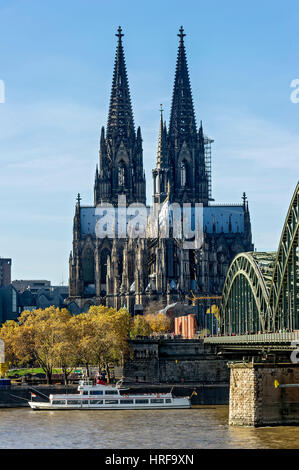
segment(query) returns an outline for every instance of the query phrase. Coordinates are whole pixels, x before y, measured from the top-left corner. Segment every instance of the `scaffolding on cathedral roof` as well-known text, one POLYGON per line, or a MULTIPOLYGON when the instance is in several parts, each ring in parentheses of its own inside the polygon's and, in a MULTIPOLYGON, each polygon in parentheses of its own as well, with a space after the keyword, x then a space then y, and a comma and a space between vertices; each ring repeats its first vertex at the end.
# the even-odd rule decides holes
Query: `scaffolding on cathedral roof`
POLYGON ((208 181, 208 195, 209 201, 215 201, 212 197, 212 187, 211 166, 211 144, 215 141, 204 134, 204 140, 205 160, 205 169, 208 181))

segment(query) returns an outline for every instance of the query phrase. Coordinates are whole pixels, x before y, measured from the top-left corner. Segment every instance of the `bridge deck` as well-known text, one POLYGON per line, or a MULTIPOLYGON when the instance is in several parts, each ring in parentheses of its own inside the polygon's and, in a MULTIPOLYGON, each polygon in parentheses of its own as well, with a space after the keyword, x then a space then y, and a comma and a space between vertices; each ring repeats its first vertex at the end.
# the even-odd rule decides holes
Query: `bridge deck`
POLYGON ((218 336, 208 337, 204 338, 204 344, 227 345, 231 344, 233 345, 242 344, 242 345, 246 344, 250 345, 255 344, 265 345, 269 344, 282 344, 289 345, 293 342, 297 341, 299 346, 299 331, 293 331, 295 332, 276 333, 254 334, 248 335, 250 334, 231 336, 218 336))

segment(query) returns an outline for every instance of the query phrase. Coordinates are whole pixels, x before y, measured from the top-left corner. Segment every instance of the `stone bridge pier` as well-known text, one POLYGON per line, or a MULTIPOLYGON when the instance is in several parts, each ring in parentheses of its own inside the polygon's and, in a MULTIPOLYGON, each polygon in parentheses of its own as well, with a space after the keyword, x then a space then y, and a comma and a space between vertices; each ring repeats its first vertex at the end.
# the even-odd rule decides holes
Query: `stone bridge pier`
POLYGON ((230 373, 229 417, 229 425, 254 426, 299 425, 299 364, 241 363, 229 363, 230 373))

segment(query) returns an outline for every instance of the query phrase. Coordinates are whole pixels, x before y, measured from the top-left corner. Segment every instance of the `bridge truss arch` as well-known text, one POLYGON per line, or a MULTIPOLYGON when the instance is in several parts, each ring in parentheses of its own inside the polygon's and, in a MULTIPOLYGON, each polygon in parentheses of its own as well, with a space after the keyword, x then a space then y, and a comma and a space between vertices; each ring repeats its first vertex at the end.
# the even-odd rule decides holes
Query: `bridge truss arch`
POLYGON ((261 332, 285 330, 299 330, 299 324, 299 226, 299 182, 298 182, 288 210, 277 253, 240 253, 235 257, 230 266, 224 283, 221 307, 221 329, 224 334, 246 334, 261 332))
POLYGON ((266 283, 263 277, 260 266, 254 256, 256 253, 241 253, 236 256, 231 264, 227 274, 223 290, 221 309, 222 313, 221 318, 223 334, 247 334, 254 333, 258 331, 265 332, 268 327, 268 319, 271 315, 269 303, 269 296, 266 283))
POLYGON ((269 300, 273 314, 271 319, 271 323, 273 330, 278 330, 283 328, 292 330, 299 329, 299 235, 299 181, 291 201, 281 236, 276 258, 270 289, 269 300))

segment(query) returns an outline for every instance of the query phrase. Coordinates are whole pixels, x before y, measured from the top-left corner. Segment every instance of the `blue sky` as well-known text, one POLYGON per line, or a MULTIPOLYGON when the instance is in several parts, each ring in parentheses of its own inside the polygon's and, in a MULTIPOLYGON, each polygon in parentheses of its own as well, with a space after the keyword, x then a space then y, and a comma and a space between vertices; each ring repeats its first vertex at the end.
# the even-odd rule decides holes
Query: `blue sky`
POLYGON ((95 166, 98 161, 100 126, 106 125, 116 41, 114 34, 119 24, 123 27, 126 59, 136 126, 142 127, 148 200, 150 204, 152 185, 151 173, 156 157, 159 116, 159 103, 163 103, 165 120, 169 116, 178 42, 177 31, 182 24, 187 35, 185 41, 197 121, 203 120, 204 132, 214 139, 212 158, 213 198, 220 203, 240 202, 243 190, 247 192, 251 214, 253 238, 257 250, 276 250, 286 213, 299 173, 299 105, 290 101, 290 82, 299 76, 298 19, 299 5, 294 1, 236 1, 166 0, 162 1, 44 0, 0 0, 0 80, 4 81, 6 89, 6 102, 0 105, 0 256, 13 258, 13 279, 48 279, 57 284, 68 280, 68 258, 72 245, 72 222, 76 195, 80 191, 83 204, 92 204, 95 166))

